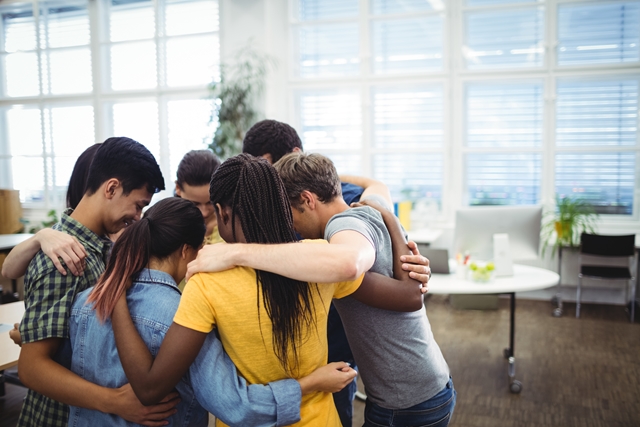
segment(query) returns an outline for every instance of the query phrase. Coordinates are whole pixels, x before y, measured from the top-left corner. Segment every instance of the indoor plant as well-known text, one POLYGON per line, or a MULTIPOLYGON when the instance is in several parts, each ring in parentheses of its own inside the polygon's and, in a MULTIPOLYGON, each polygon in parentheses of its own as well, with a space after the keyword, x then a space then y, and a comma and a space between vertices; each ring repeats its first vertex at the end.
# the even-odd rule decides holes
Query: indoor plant
POLYGON ((595 211, 593 206, 588 202, 578 198, 562 197, 556 196, 556 209, 546 214, 543 220, 541 235, 543 242, 543 247, 542 254, 544 255, 547 246, 553 246, 552 255, 554 255, 558 247, 577 247, 580 243, 580 235, 584 232, 595 233, 594 225, 598 215, 595 211))

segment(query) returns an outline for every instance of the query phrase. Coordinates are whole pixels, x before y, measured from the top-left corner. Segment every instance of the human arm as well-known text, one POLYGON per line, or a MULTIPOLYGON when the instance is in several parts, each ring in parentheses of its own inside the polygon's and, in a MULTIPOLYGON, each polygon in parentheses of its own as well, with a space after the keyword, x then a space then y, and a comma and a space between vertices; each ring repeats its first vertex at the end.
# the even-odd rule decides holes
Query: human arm
POLYGON ((138 399, 145 405, 155 404, 173 389, 187 371, 199 352, 208 334, 173 323, 166 334, 155 359, 140 336, 132 320, 126 301, 126 293, 122 294, 112 314, 112 324, 117 348, 124 371, 138 399))
POLYGON ((86 256, 86 251, 76 238, 66 233, 48 228, 44 228, 28 239, 15 246, 8 255, 3 264, 2 269, 2 275, 7 278, 16 279, 24 275, 30 262, 40 249, 50 258, 57 269, 63 275, 67 274, 66 268, 61 263, 59 257, 74 275, 81 275, 84 269, 84 259, 86 256))
POLYGON ((364 191, 360 197, 361 200, 371 195, 379 195, 390 205, 392 205, 391 195, 387 186, 382 182, 366 177, 350 175, 339 175, 341 181, 362 187, 364 191))
POLYGON ((341 388, 355 378, 356 373, 351 367, 343 371, 336 368, 345 368, 347 364, 340 362, 322 366, 309 375, 298 380, 288 379, 272 382, 266 385, 258 384, 247 385, 246 381, 238 375, 235 365, 224 351, 214 332, 207 336, 200 353, 189 370, 191 383, 199 403, 206 409, 228 425, 255 426, 290 425, 300 420, 300 404, 302 395, 315 391, 331 392, 341 388))
POLYGON ((18 367, 21 381, 29 388, 48 397, 66 404, 118 415, 128 421, 149 426, 162 426, 167 424, 167 418, 176 412, 175 406, 178 402, 177 393, 173 393, 166 397, 161 404, 151 407, 145 407, 136 399, 130 387, 126 385, 117 389, 111 389, 99 386, 85 380, 56 362, 53 358, 62 343, 62 338, 49 338, 43 340, 27 343, 22 346, 18 367))
POLYGON ((410 254, 402 229, 397 218, 389 211, 375 201, 370 200, 361 202, 358 206, 366 205, 377 209, 381 214, 391 239, 392 245, 393 279, 370 271, 366 274, 362 284, 352 295, 356 299, 368 305, 379 308, 396 311, 415 311, 421 309, 423 305, 423 295, 427 288, 422 286, 421 281, 412 280, 409 272, 404 270, 401 256, 406 256, 410 254))
POLYGON ((297 280, 319 283, 329 283, 343 281, 354 280, 370 268, 374 261, 375 255, 371 245, 359 233, 348 230, 338 238, 332 239, 331 244, 291 243, 273 245, 259 244, 230 244, 222 243, 214 245, 205 245, 198 253, 197 259, 188 264, 187 281, 193 275, 199 272, 223 271, 238 266, 244 266, 275 273, 297 280))

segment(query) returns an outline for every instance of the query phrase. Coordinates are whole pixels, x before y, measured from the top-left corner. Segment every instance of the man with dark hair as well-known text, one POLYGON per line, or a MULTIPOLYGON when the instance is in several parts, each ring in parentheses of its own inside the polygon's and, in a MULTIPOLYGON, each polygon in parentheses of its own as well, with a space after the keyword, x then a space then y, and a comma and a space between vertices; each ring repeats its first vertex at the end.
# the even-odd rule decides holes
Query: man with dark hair
POLYGON ((193 150, 184 155, 178 167, 175 191, 175 195, 190 201, 194 203, 201 212, 205 220, 206 227, 205 240, 205 244, 218 243, 222 241, 218 233, 217 224, 214 208, 209 198, 209 185, 213 174, 220 164, 219 160, 209 149, 203 150, 193 150))
POLYGON ((111 242, 104 235, 117 233, 124 227, 140 219, 143 208, 149 204, 153 194, 165 188, 161 171, 152 154, 141 144, 127 137, 108 138, 96 152, 87 180, 87 189, 74 211, 64 213, 54 228, 75 237, 84 247, 86 252, 84 275, 61 274, 49 258, 40 250, 29 265, 25 277, 25 313, 19 329, 23 343, 19 361, 20 378, 29 389, 19 419, 18 426, 67 426, 70 404, 115 414, 131 421, 141 423, 164 419, 172 412, 176 402, 168 402, 156 407, 145 408, 136 400, 129 386, 113 389, 102 388, 84 380, 70 371, 69 321, 71 307, 76 294, 93 285, 105 269, 105 262, 110 252, 111 242))
POLYGON ((268 160, 272 164, 288 153, 302 151, 302 143, 295 129, 289 125, 285 123, 272 120, 262 120, 251 127, 245 135, 243 142, 243 153, 247 153, 257 157, 262 157, 268 160))

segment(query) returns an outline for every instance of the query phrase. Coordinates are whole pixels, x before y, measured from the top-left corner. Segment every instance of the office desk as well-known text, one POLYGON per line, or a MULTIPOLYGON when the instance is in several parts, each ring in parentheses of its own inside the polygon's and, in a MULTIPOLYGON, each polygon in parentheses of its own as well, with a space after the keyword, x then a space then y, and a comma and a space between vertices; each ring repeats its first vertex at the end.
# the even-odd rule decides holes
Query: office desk
MULTIPOLYGON (((9 329, 0 332, 0 396, 4 396, 4 385, 5 379, 3 374, 3 370, 17 365, 21 348, 14 343, 9 336, 9 329)), ((21 301, 12 303, 0 305, 0 325, 5 329, 5 325, 9 325, 12 330, 14 323, 19 323, 22 319, 25 309, 24 302, 21 301)))
POLYGON ((510 392, 515 393, 520 393, 523 384, 515 379, 515 354, 514 350, 515 330, 515 293, 543 289, 556 285, 559 281, 559 275, 554 272, 540 268, 515 264, 514 269, 514 275, 509 277, 498 277, 487 283, 478 283, 459 277, 455 274, 434 274, 429 282, 429 293, 438 294, 510 294, 510 328, 509 347, 505 349, 503 353, 509 364, 508 370, 510 381, 510 392))
MULTIPOLYGON (((19 234, 12 234, 0 235, 0 253, 8 254, 13 248, 24 241, 33 236, 33 234, 21 233, 19 234)), ((12 292, 13 294, 17 293, 17 281, 14 279, 12 279, 12 292)))

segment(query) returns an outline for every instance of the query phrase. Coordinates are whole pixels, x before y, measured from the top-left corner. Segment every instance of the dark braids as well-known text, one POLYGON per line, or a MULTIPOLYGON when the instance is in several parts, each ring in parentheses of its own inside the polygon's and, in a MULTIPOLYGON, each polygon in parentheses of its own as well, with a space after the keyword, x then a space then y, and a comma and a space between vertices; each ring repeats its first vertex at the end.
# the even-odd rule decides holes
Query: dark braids
MULTIPOLYGON (((225 161, 213 174, 210 186, 210 198, 213 204, 231 207, 232 213, 231 221, 233 238, 236 238, 235 217, 238 216, 247 243, 277 244, 297 241, 293 225, 293 221, 289 203, 283 184, 274 168, 265 160, 254 157, 248 154, 241 154, 225 161)), ((297 347, 301 345, 303 326, 308 327, 316 323, 311 295, 313 289, 317 290, 317 286, 291 279, 265 271, 257 270, 258 315, 260 311, 259 297, 261 288, 264 306, 272 324, 273 345, 279 361, 287 372, 294 373, 298 366, 298 352, 297 347)))

